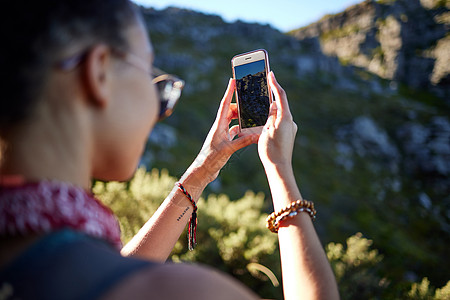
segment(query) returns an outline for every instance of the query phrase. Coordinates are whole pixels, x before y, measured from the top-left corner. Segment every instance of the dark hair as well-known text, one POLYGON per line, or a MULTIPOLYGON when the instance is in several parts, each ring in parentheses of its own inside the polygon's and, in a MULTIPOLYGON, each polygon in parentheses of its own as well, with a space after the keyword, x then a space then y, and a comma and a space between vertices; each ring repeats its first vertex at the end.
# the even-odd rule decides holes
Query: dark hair
POLYGON ((96 44, 101 43, 126 49, 128 45, 123 30, 135 22, 138 15, 136 7, 128 0, 43 0, 21 1, 10 0, 2 4, 2 16, 0 20, 0 35, 2 42, 0 49, 0 132, 27 117, 34 107, 36 101, 39 97, 41 89, 50 68, 55 65, 57 61, 68 48, 80 44, 87 49, 96 44))

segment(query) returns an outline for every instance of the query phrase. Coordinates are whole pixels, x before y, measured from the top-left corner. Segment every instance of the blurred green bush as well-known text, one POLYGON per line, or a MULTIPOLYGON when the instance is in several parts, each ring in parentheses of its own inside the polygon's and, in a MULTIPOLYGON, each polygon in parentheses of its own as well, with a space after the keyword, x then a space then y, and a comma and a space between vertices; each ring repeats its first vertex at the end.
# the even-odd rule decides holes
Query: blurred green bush
MULTIPOLYGON (((265 228, 266 206, 263 193, 256 193, 248 191, 241 199, 232 201, 226 194, 217 195, 211 194, 205 199, 199 199, 198 228, 198 245, 194 251, 187 251, 187 239, 185 233, 181 236, 174 249, 170 258, 173 262, 195 262, 210 265, 235 277, 264 298, 282 299, 282 288, 278 283, 281 279, 281 270, 276 236, 265 228)), ((357 233, 347 239, 346 245, 331 242, 325 247, 327 255, 335 273, 342 299, 450 299, 450 280, 444 287, 437 289, 431 286, 429 281, 426 277, 416 283, 406 281, 392 282, 389 277, 389 270, 383 263, 383 256, 375 249, 371 249, 372 241, 363 237, 362 233, 357 233)), ((119 220, 122 232, 122 239, 124 243, 128 242, 139 229, 149 218, 173 188, 176 178, 170 176, 167 171, 154 169, 147 173, 142 167, 136 173, 133 179, 127 183, 109 182, 95 182, 93 188, 94 193, 115 212, 119 220)))

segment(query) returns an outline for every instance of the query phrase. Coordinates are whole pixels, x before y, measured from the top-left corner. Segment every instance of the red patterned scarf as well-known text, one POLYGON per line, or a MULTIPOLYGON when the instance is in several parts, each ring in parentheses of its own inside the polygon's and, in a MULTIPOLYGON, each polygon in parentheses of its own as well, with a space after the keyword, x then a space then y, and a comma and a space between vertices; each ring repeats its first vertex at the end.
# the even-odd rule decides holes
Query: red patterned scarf
POLYGON ((81 188, 65 183, 54 181, 42 181, 33 183, 8 184, 0 183, 0 235, 25 235, 35 233, 40 234, 47 233, 64 228, 70 228, 107 241, 114 245, 119 251, 122 247, 119 224, 111 210, 105 206, 90 193, 81 188))

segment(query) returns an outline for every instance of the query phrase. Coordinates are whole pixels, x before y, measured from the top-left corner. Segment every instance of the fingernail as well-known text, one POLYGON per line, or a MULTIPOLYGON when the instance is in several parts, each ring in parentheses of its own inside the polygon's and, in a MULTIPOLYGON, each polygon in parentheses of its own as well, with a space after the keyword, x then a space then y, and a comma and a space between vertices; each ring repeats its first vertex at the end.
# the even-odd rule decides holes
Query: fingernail
POLYGON ((275 76, 273 71, 270 72, 270 73, 274 80, 275 79, 276 80, 275 76))

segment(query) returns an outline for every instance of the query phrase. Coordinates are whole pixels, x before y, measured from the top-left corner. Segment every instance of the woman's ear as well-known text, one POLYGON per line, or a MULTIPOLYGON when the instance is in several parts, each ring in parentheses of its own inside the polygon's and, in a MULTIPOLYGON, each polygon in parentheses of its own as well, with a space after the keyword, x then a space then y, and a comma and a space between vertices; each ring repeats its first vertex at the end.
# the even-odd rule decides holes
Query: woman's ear
POLYGON ((111 98, 110 89, 110 80, 109 73, 112 66, 111 56, 111 52, 109 47, 105 45, 97 45, 90 50, 87 54, 83 70, 85 90, 89 100, 95 105, 102 107, 107 106, 111 98))

